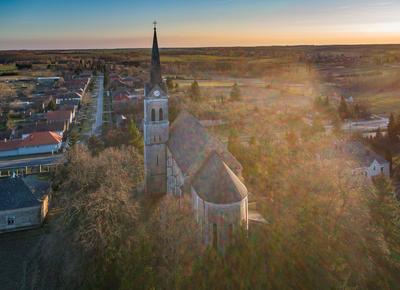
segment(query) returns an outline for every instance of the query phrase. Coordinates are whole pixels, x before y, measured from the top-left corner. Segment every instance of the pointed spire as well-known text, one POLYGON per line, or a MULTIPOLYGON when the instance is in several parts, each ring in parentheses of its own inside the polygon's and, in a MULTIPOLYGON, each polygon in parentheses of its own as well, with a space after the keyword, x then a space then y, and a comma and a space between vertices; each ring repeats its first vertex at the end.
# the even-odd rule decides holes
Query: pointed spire
POLYGON ((162 83, 161 68, 160 57, 158 45, 157 34, 157 27, 156 29, 157 22, 154 22, 154 33, 153 40, 152 55, 151 66, 150 79, 150 83, 154 85, 162 83))

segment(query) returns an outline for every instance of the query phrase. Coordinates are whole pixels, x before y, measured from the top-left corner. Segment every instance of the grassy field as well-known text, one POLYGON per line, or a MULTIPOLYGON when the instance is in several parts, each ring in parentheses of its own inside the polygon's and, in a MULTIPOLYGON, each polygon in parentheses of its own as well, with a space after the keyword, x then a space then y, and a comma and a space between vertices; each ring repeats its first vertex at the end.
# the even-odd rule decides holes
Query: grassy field
MULTIPOLYGON (((211 88, 216 87, 231 87, 233 86, 235 82, 233 81, 225 80, 227 81, 221 80, 222 81, 216 80, 197 80, 197 83, 198 81, 200 87, 207 87, 211 88)), ((179 87, 188 87, 192 84, 194 80, 174 80, 175 83, 178 83, 179 87)), ((239 85, 241 85, 240 82, 239 85)))
MULTIPOLYGON (((195 78, 204 90, 217 90, 228 89, 237 82, 244 91, 248 88, 272 88, 293 96, 337 95, 352 96, 359 102, 368 102, 371 112, 387 114, 400 111, 400 99, 397 92, 400 92, 400 45, 372 45, 370 46, 308 46, 286 47, 180 48, 162 48, 160 52, 164 75, 176 76, 182 80, 175 80, 181 88, 187 89, 195 78), (298 89, 297 85, 305 85, 308 89, 298 89)), ((105 50, 93 50, 0 52, 0 59, 5 63, 12 63, 15 59, 33 63, 32 69, 17 71, 15 65, 0 65, 0 80, 5 78, 1 73, 16 71, 18 76, 9 76, 9 79, 15 78, 45 76, 57 74, 57 70, 65 70, 75 62, 76 66, 82 59, 85 63, 100 62, 112 63, 114 72, 124 75, 138 76, 146 80, 151 51, 147 49, 125 49, 105 50), (47 69, 47 65, 57 60, 53 66, 54 70, 47 69)))
POLYGON ((362 96, 360 96, 356 99, 367 102, 370 106, 371 112, 378 114, 390 115, 392 112, 396 113, 400 113, 400 91, 395 91, 391 92, 386 92, 374 94, 365 94, 362 96))
POLYGON ((187 55, 171 56, 167 55, 161 56, 161 61, 162 63, 175 62, 205 62, 226 61, 236 61, 240 59, 240 58, 222 56, 208 55, 197 54, 195 55, 187 55))
POLYGON ((7 75, 12 75, 17 73, 17 71, 15 65, 0 65, 0 76, 7 75))

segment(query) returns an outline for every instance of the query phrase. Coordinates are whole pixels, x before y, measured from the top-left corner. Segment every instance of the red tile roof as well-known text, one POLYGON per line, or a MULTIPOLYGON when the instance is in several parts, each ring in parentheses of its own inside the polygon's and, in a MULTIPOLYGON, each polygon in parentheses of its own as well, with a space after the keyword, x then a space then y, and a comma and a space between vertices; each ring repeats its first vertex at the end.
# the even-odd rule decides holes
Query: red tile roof
POLYGON ((20 147, 21 141, 21 139, 18 139, 16 140, 0 141, 0 151, 4 151, 16 149, 16 148, 20 147))
POLYGON ((120 93, 122 94, 117 95, 114 97, 114 101, 119 102, 125 101, 129 101, 130 99, 128 94, 120 93))
POLYGON ((23 147, 29 147, 45 145, 53 145, 61 143, 62 139, 62 137, 56 133, 54 132, 49 131, 45 132, 35 132, 31 134, 26 138, 25 139, 21 139, 5 141, 0 141, 0 151, 12 150, 15 149, 23 147))
POLYGON ((30 134, 27 138, 23 139, 22 146, 22 147, 26 147, 37 146, 43 145, 58 144, 62 141, 62 137, 55 132, 49 131, 45 132, 37 132, 30 134))

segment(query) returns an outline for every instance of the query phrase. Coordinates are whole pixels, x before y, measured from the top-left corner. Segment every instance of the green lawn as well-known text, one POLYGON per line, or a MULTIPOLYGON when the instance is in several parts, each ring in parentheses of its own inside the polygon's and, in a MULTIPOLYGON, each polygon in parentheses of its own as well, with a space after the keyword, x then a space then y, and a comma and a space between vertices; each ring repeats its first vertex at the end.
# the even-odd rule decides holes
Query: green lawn
POLYGON ((0 76, 2 75, 13 74, 17 73, 17 71, 15 65, 0 65, 0 76))
POLYGON ((400 113, 400 92, 385 92, 383 93, 361 96, 355 99, 362 101, 366 101, 370 106, 371 112, 379 114, 389 114, 393 112, 396 113, 400 113))

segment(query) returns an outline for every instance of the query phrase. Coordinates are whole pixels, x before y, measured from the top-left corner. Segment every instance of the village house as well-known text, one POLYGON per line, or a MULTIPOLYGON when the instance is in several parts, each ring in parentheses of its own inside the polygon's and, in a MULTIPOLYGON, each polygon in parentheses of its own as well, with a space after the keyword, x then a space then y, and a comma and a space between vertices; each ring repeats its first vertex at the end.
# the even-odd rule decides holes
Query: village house
POLYGON ((368 178, 371 178, 382 175, 390 178, 390 162, 385 159, 385 158, 374 152, 368 148, 360 142, 346 142, 343 146, 344 153, 352 157, 355 162, 357 167, 353 169, 353 173, 362 175, 368 178))
POLYGON ((25 138, 9 140, 0 141, 0 157, 11 157, 38 154, 50 153, 52 154, 57 152, 61 149, 62 143, 62 137, 56 133, 48 131, 49 132, 35 132, 28 135, 25 138))
POLYGON ((135 103, 138 99, 137 95, 134 94, 129 91, 124 89, 122 89, 112 92, 112 96, 113 108, 116 110, 122 109, 126 107, 127 105, 135 103))
POLYGON ((116 76, 112 77, 110 75, 110 88, 113 90, 123 89, 130 90, 137 88, 142 85, 143 85, 143 81, 141 78, 135 77, 129 77, 131 76, 123 77, 116 76))
POLYGON ((63 136, 67 129, 67 123, 64 121, 55 121, 50 123, 46 122, 37 122, 27 123, 22 125, 21 128, 17 129, 14 134, 14 138, 21 138, 25 139, 29 135, 35 132, 46 132, 50 131, 55 132, 62 137, 64 137, 63 136))
POLYGON ((58 95, 55 96, 55 103, 58 105, 64 104, 65 102, 72 101, 76 104, 79 105, 80 101, 81 101, 82 97, 79 93, 73 92, 70 92, 66 93, 58 95))
POLYGON ((71 111, 50 111, 45 114, 45 119, 46 119, 48 123, 54 122, 58 122, 63 121, 61 122, 66 122, 68 127, 73 121, 74 117, 74 113, 71 111))
POLYGON ((59 77, 38 77, 37 79, 37 83, 38 85, 49 86, 54 86, 55 84, 56 83, 60 81, 62 79, 59 77))
POLYGON ((127 77, 123 77, 122 80, 123 83, 128 85, 131 88, 137 88, 141 86, 143 86, 143 79, 139 78, 141 77, 136 77, 128 76, 127 77))
POLYGON ((70 91, 77 93, 82 96, 86 93, 91 79, 90 77, 83 77, 81 78, 77 78, 65 81, 64 84, 65 87, 70 91))
POLYGON ((48 210, 49 197, 48 196, 48 189, 38 190, 32 190, 21 177, 14 177, 10 178, 6 178, 0 179, 0 233, 33 228, 41 226, 47 214, 48 210))

